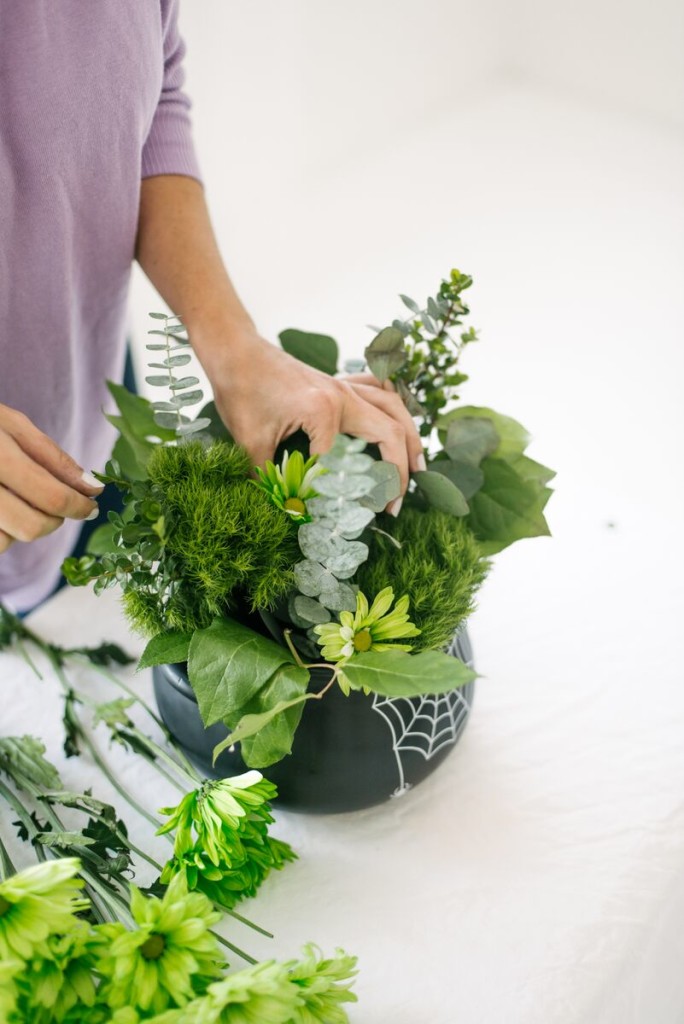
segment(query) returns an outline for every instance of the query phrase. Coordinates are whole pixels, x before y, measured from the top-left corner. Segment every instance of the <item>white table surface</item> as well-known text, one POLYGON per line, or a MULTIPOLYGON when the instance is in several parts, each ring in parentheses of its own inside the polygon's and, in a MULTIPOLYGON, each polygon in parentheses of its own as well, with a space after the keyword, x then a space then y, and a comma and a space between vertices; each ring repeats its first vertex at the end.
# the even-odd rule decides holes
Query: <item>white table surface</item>
MULTIPOLYGON (((553 541, 532 542, 502 558, 472 625, 480 679, 472 720, 457 748, 433 777, 399 800, 356 814, 314 817, 279 811, 275 832, 295 845, 299 862, 272 876, 244 911, 276 933, 272 942, 231 923, 226 934, 257 956, 292 956, 304 941, 314 940, 327 950, 339 944, 360 957, 356 1024, 457 1024, 575 1024, 666 1024, 684 1019, 684 984, 682 980, 684 889, 684 693, 680 669, 665 656, 665 640, 674 621, 679 584, 657 595, 657 615, 633 604, 630 529, 593 529, 595 551, 604 571, 603 581, 587 588, 573 569, 573 546, 562 533, 553 541), (616 600, 625 619, 621 632, 609 632, 604 611, 616 600), (544 627, 534 616, 545 603, 544 627), (539 595, 539 576, 549 587, 539 595)), ((122 804, 86 756, 66 761, 61 755, 60 690, 48 671, 40 683, 17 655, 0 655, 0 683, 6 688, 1 730, 6 734, 30 732, 40 735, 69 788, 92 786, 96 794, 122 804)), ((31 617, 32 628, 63 644, 116 640, 135 653, 142 645, 130 635, 113 594, 64 591, 31 617)), ((147 764, 115 748, 107 758, 151 811, 175 796, 147 764)), ((164 857, 166 846, 133 811, 125 813, 135 839, 164 857)), ((75 674, 82 689, 115 695, 88 666, 75 674)), ((151 696, 150 672, 133 678, 142 695, 151 696)), ((96 738, 104 750, 108 739, 99 729, 96 738)))

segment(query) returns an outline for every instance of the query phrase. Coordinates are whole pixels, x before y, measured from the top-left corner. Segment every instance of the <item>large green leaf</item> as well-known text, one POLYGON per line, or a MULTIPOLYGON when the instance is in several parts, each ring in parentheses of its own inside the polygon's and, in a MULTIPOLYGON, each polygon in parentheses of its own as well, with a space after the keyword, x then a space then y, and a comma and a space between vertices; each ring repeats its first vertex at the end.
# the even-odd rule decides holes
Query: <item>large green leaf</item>
POLYGON ((213 754, 214 762, 222 749, 240 741, 242 758, 249 767, 263 768, 275 763, 291 752, 294 735, 302 715, 304 701, 316 696, 306 692, 309 675, 307 670, 291 665, 285 665, 280 667, 269 681, 239 713, 228 717, 226 725, 233 730, 225 740, 214 748, 213 754))
POLYGON ((492 555, 521 538, 548 535, 550 531, 543 514, 549 490, 536 480, 525 479, 510 462, 504 459, 491 457, 484 460, 480 467, 486 477, 481 488, 470 500, 470 512, 468 523, 479 542, 483 554, 492 555))
POLYGON ((471 464, 452 461, 448 458, 437 459, 430 463, 431 471, 439 473, 451 480, 461 492, 467 501, 479 490, 484 481, 484 474, 479 467, 471 464))
POLYGON ((290 654, 284 647, 233 620, 222 618, 215 620, 208 628, 195 631, 190 644, 188 660, 188 676, 196 696, 202 719, 206 727, 242 711, 280 667, 288 663, 294 672, 302 673, 306 683, 308 672, 295 667, 290 654))
POLYGON ((188 658, 190 645, 193 634, 172 630, 157 634, 149 641, 138 663, 138 670, 161 664, 174 664, 186 662, 188 658))
POLYGON ((399 650, 388 650, 380 652, 369 652, 353 656, 344 666, 344 673, 353 689, 366 689, 384 696, 393 697, 411 697, 426 694, 444 693, 472 681, 476 676, 475 672, 458 659, 438 651, 428 650, 413 654, 399 650))
POLYGON ((337 372, 338 348, 336 341, 330 336, 293 329, 286 329, 279 334, 279 339, 284 350, 301 361, 332 376, 337 372))
POLYGON ((112 455, 118 461, 125 476, 131 479, 146 479, 146 467, 148 459, 156 444, 151 438, 155 438, 161 441, 169 441, 175 438, 175 431, 159 426, 155 419, 151 403, 143 397, 131 393, 122 385, 109 381, 107 386, 118 407, 120 415, 107 415, 106 417, 118 430, 121 436, 115 444, 112 455))
POLYGON ((501 441, 491 454, 497 457, 506 456, 513 453, 523 453, 530 439, 529 434, 519 422, 510 417, 503 415, 485 407, 461 406, 440 416, 437 423, 440 439, 443 445, 447 442, 449 424, 462 418, 480 417, 491 421, 501 441))
POLYGON ((468 514, 468 505, 464 496, 454 482, 441 473, 428 470, 414 473, 413 477, 419 490, 428 503, 441 511, 460 517, 468 514))

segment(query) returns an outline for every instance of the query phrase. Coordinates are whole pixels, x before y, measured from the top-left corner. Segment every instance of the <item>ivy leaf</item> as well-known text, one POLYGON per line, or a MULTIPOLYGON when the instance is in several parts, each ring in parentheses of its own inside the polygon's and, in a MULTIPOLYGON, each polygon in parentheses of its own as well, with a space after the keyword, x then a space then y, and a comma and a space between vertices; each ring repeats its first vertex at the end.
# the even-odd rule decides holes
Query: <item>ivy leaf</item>
POLYGON ((437 694, 444 693, 472 681, 478 675, 462 662, 454 657, 435 650, 425 650, 415 654, 399 650, 386 650, 381 652, 369 652, 355 655, 344 665, 344 675, 353 689, 366 689, 384 696, 393 697, 411 697, 426 694, 437 694))
MULTIPOLYGON (((209 627, 195 631, 190 642, 188 660, 188 676, 194 691, 205 728, 224 719, 244 707, 274 675, 281 666, 290 663, 295 671, 290 653, 277 643, 230 619, 215 619, 209 627)), ((303 669, 295 669, 307 680, 308 672, 303 669)))
POLYGON ((366 348, 364 354, 370 370, 378 380, 383 381, 387 379, 404 365, 407 357, 403 332, 397 327, 392 326, 382 329, 366 348))
POLYGON ((468 523, 479 542, 484 555, 494 554, 516 541, 526 537, 542 536, 551 534, 542 512, 549 497, 549 489, 540 485, 538 480, 525 479, 507 460, 489 457, 481 465, 485 478, 482 487, 471 499, 468 523))
POLYGON ((496 457, 504 457, 510 454, 523 452, 529 443, 530 437, 525 428, 517 421, 512 418, 496 412, 486 407, 461 406, 439 417, 437 425, 442 445, 447 440, 449 424, 459 419, 475 417, 487 419, 491 421, 500 439, 499 443, 492 453, 496 457))
POLYGON ((430 505, 442 511, 458 517, 468 514, 468 505, 463 494, 455 484, 443 474, 429 470, 416 472, 412 476, 420 492, 430 505))
POLYGON ((242 758, 249 767, 264 768, 278 761, 291 752, 293 738, 301 717, 304 702, 316 696, 306 692, 309 672, 292 665, 280 667, 273 677, 241 711, 238 716, 232 716, 226 723, 228 727, 235 726, 228 737, 213 750, 214 763, 221 750, 240 741, 242 758))
POLYGON ((492 454, 498 447, 500 443, 500 438, 493 423, 490 419, 470 416, 464 416, 452 420, 448 425, 446 442, 443 447, 451 459, 457 462, 469 464, 477 467, 484 457, 492 454))
POLYGON ((193 634, 170 629, 153 637, 148 643, 138 663, 137 671, 161 664, 173 664, 187 662, 190 644, 193 634))
POLYGON ((335 340, 330 336, 293 329, 286 329, 279 334, 279 338, 282 348, 289 354, 301 361, 329 375, 333 375, 337 372, 338 354, 338 346, 335 340))

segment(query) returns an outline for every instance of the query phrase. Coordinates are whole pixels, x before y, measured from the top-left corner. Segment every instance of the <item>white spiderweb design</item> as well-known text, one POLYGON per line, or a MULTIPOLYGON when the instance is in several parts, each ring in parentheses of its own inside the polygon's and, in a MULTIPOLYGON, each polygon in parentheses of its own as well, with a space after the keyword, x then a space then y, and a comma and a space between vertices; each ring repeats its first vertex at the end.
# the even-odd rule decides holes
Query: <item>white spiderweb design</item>
POLYGON ((402 757, 403 752, 412 751, 421 755, 428 761, 445 747, 455 744, 465 726, 470 709, 471 687, 464 687, 439 695, 428 695, 418 698, 388 698, 375 694, 372 707, 385 719, 392 733, 394 753, 399 775, 399 785, 393 793, 394 797, 403 795, 411 788, 411 784, 406 782, 402 757))

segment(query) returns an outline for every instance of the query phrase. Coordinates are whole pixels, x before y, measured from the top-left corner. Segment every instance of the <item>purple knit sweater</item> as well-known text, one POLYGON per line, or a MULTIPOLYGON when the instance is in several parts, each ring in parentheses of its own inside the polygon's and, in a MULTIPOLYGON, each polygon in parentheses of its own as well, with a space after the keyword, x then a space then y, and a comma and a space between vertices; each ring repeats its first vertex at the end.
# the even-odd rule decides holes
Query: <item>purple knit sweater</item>
MULTIPOLYGON (((199 177, 191 140, 187 100, 182 92, 184 47, 177 30, 177 0, 0 0, 0 402, 24 412, 87 470, 102 469, 114 439, 101 411, 109 404, 104 381, 121 378, 124 358, 127 291, 135 241, 141 178, 170 173, 199 177)), ((60 563, 73 547, 80 525, 69 520, 52 535, 29 544, 15 543, 0 559, 0 599, 22 610, 45 598, 57 581, 60 563)))

